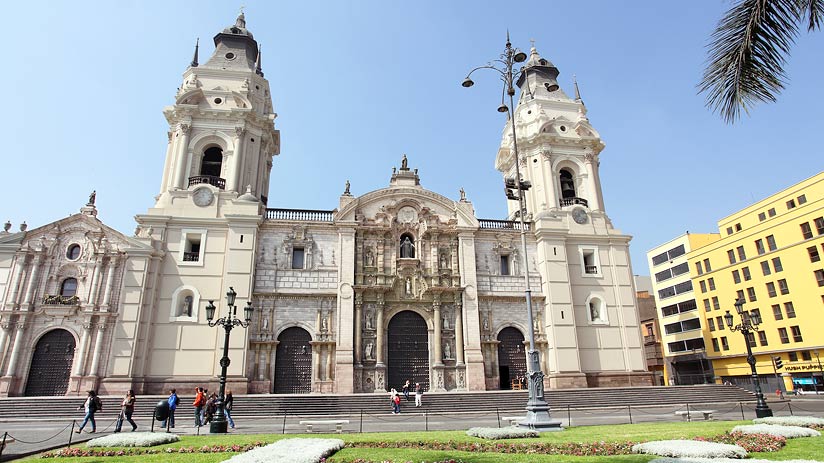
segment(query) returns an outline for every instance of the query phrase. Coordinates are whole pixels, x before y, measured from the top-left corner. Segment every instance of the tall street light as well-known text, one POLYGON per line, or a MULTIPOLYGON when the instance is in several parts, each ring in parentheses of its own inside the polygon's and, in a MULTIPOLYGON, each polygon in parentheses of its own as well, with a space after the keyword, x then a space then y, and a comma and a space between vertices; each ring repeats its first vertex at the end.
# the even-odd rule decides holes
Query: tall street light
POLYGON ((227 374, 227 369, 230 364, 230 360, 228 356, 230 333, 235 326, 247 327, 252 320, 253 308, 250 300, 244 308, 244 320, 237 318, 237 308, 235 305, 236 293, 231 286, 226 295, 228 311, 228 316, 214 320, 216 308, 211 299, 206 307, 207 322, 210 327, 220 326, 224 328, 225 332, 223 356, 220 360, 221 372, 219 379, 220 383, 218 400, 217 404, 218 408, 216 415, 211 422, 210 427, 210 433, 227 433, 227 421, 225 415, 225 389, 227 374))
MULTIPOLYGON (((822 381, 824 381, 824 368, 822 368, 822 364, 819 355, 819 351, 817 350, 812 352, 816 357, 820 372, 822 376, 822 381)), ((817 383, 816 381, 813 377, 814 383, 817 387, 817 383)), ((817 388, 816 386, 816 390, 817 392, 817 388)))
POLYGON ((741 323, 733 326, 734 320, 732 315, 728 309, 724 317, 727 325, 731 331, 741 331, 745 338, 745 343, 747 350, 747 361, 751 368, 751 373, 754 384, 757 399, 756 414, 758 418, 769 417, 773 416, 772 411, 767 404, 764 398, 758 377, 756 366, 756 361, 751 349, 750 340, 751 335, 754 337, 759 325, 762 320, 758 311, 751 315, 749 311, 744 311, 743 306, 745 302, 743 298, 738 298, 734 304, 735 308, 741 319, 741 323))
MULTIPOLYGON (((535 348, 533 315, 527 253, 525 211, 525 190, 531 187, 530 182, 522 180, 520 173, 518 148, 514 117, 514 99, 515 91, 513 83, 524 70, 513 71, 513 66, 526 60, 528 55, 511 45, 508 31, 504 53, 486 65, 472 69, 463 81, 462 86, 467 88, 475 85, 469 76, 478 69, 490 69, 497 72, 504 85, 504 90, 509 97, 509 107, 502 101, 497 112, 507 113, 512 130, 513 145, 515 157, 515 179, 507 179, 504 184, 508 199, 517 200, 519 205, 519 218, 525 286, 525 291, 529 336, 529 348, 527 356, 529 398, 526 408, 528 416, 518 425, 540 431, 561 431, 561 421, 551 420, 549 404, 544 400, 544 375, 540 367, 540 354, 535 348), (517 189, 517 195, 509 189, 517 189)), ((547 91, 558 90, 557 84, 546 83, 547 91)))

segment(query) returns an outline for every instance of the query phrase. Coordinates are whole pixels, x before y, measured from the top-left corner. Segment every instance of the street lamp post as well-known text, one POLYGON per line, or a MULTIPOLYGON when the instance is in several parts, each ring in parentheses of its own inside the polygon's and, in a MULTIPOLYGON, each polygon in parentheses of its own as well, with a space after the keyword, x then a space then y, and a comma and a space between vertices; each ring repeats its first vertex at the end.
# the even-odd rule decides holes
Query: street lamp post
MULTIPOLYGON (((824 381, 824 368, 822 368, 822 364, 819 355, 819 351, 817 350, 812 352, 816 357, 820 372, 822 377, 822 381, 824 381)), ((816 381, 813 377, 814 383, 817 387, 817 383, 816 381)), ((816 391, 817 393, 817 389, 816 387, 816 391)))
POLYGON ((210 433, 227 433, 227 421, 225 415, 225 390, 227 374, 227 369, 231 362, 228 356, 230 333, 235 326, 248 327, 254 310, 250 300, 244 308, 244 320, 237 318, 237 308, 235 304, 236 293, 231 286, 226 295, 227 300, 228 316, 214 320, 216 308, 211 299, 206 307, 207 322, 210 327, 220 326, 224 328, 225 332, 223 356, 220 360, 221 373, 219 378, 220 382, 217 405, 218 407, 216 415, 211 422, 210 427, 210 433))
MULTIPOLYGON (((540 354, 535 348, 535 341, 531 293, 527 254, 525 213, 526 209, 524 192, 531 186, 530 182, 522 180, 520 173, 518 148, 514 117, 514 100, 515 90, 513 84, 515 78, 525 70, 513 71, 513 66, 526 60, 528 55, 511 45, 508 31, 504 53, 488 64, 472 69, 463 81, 462 86, 467 88, 475 85, 469 76, 478 69, 490 69, 498 73, 504 85, 504 89, 509 98, 509 107, 502 101, 497 112, 507 113, 512 130, 513 145, 515 157, 515 179, 506 179, 507 199, 517 200, 519 205, 520 232, 525 283, 525 294, 528 323, 529 347, 527 354, 527 363, 529 382, 528 386, 529 396, 526 408, 527 414, 519 426, 542 431, 554 431, 561 430, 561 422, 551 419, 549 406, 544 397, 544 376, 540 366, 540 354), (510 188, 517 189, 517 196, 511 192, 510 188)), ((547 88, 550 92, 558 89, 557 84, 547 84, 547 88)))
POLYGON ((752 315, 747 311, 743 311, 744 299, 740 298, 735 301, 734 306, 741 319, 741 323, 733 326, 734 319, 732 314, 727 310, 724 318, 727 325, 731 331, 741 331, 745 338, 745 343, 747 350, 747 362, 750 366, 757 399, 756 412, 757 417, 760 418, 773 416, 772 411, 767 404, 764 398, 758 377, 756 366, 756 361, 751 349, 750 340, 750 334, 754 336, 761 321, 760 314, 757 312, 752 315))

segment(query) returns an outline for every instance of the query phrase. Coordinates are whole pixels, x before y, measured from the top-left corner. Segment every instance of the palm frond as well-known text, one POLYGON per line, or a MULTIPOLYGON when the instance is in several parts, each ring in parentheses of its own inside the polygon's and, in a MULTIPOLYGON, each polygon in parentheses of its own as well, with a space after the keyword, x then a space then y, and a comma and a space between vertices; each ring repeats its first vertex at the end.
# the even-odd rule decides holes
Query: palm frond
POLYGON ((801 9, 807 18, 807 29, 811 32, 820 29, 822 21, 824 23, 824 0, 799 0, 801 9))
POLYGON ((773 102, 784 87, 786 75, 784 65, 798 32, 798 27, 802 16, 801 3, 815 3, 816 13, 811 15, 817 22, 820 16, 818 7, 822 6, 823 0, 738 0, 720 20, 708 46, 708 59, 698 93, 705 93, 707 106, 719 113, 728 124, 739 119, 742 111, 748 113, 751 107, 760 102, 773 102))

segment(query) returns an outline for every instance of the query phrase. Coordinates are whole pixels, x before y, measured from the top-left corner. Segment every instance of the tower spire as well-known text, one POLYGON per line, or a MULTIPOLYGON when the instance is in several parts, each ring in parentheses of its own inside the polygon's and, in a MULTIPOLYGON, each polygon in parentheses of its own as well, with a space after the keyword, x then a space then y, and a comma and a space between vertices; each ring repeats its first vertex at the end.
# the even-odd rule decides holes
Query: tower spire
POLYGON ((199 65, 198 60, 199 62, 199 38, 197 38, 196 42, 196 46, 194 52, 193 58, 191 63, 190 64, 191 67, 198 67, 199 65))
POLYGON ((573 78, 575 93, 575 101, 583 103, 580 93, 576 75, 574 74, 573 73, 573 78))
POLYGON ((263 77, 264 75, 262 71, 261 62, 262 58, 261 57, 262 52, 261 51, 261 47, 262 46, 258 45, 258 51, 256 59, 255 68, 256 66, 255 73, 263 77))
POLYGON ((239 28, 244 28, 245 30, 246 26, 245 15, 243 9, 246 7, 242 6, 241 5, 239 14, 236 20, 236 22, 235 26, 239 28))

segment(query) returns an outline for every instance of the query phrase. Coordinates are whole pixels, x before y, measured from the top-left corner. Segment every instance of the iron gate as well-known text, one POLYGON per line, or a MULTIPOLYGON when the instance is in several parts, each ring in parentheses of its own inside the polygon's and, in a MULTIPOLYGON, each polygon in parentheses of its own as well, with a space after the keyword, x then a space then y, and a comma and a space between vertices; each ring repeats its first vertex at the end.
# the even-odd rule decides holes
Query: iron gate
POLYGON ((526 354, 524 344, 524 336, 518 329, 511 327, 507 327, 500 331, 497 339, 501 342, 498 346, 498 360, 501 389, 511 389, 513 381, 526 377, 526 354))
POLYGON ((429 391, 429 366, 428 329, 425 320, 415 312, 409 311, 402 311, 392 318, 388 326, 388 388, 401 389, 406 380, 411 380, 411 384, 420 383, 424 391, 429 391))
POLYGON ((276 356, 274 394, 284 394, 311 393, 312 357, 311 335, 305 330, 297 327, 285 329, 278 337, 279 343, 277 347, 276 356))
POLYGON ((75 348, 75 339, 68 331, 61 329, 55 329, 42 336, 35 348, 31 361, 25 392, 25 396, 58 396, 65 395, 68 389, 75 348))

